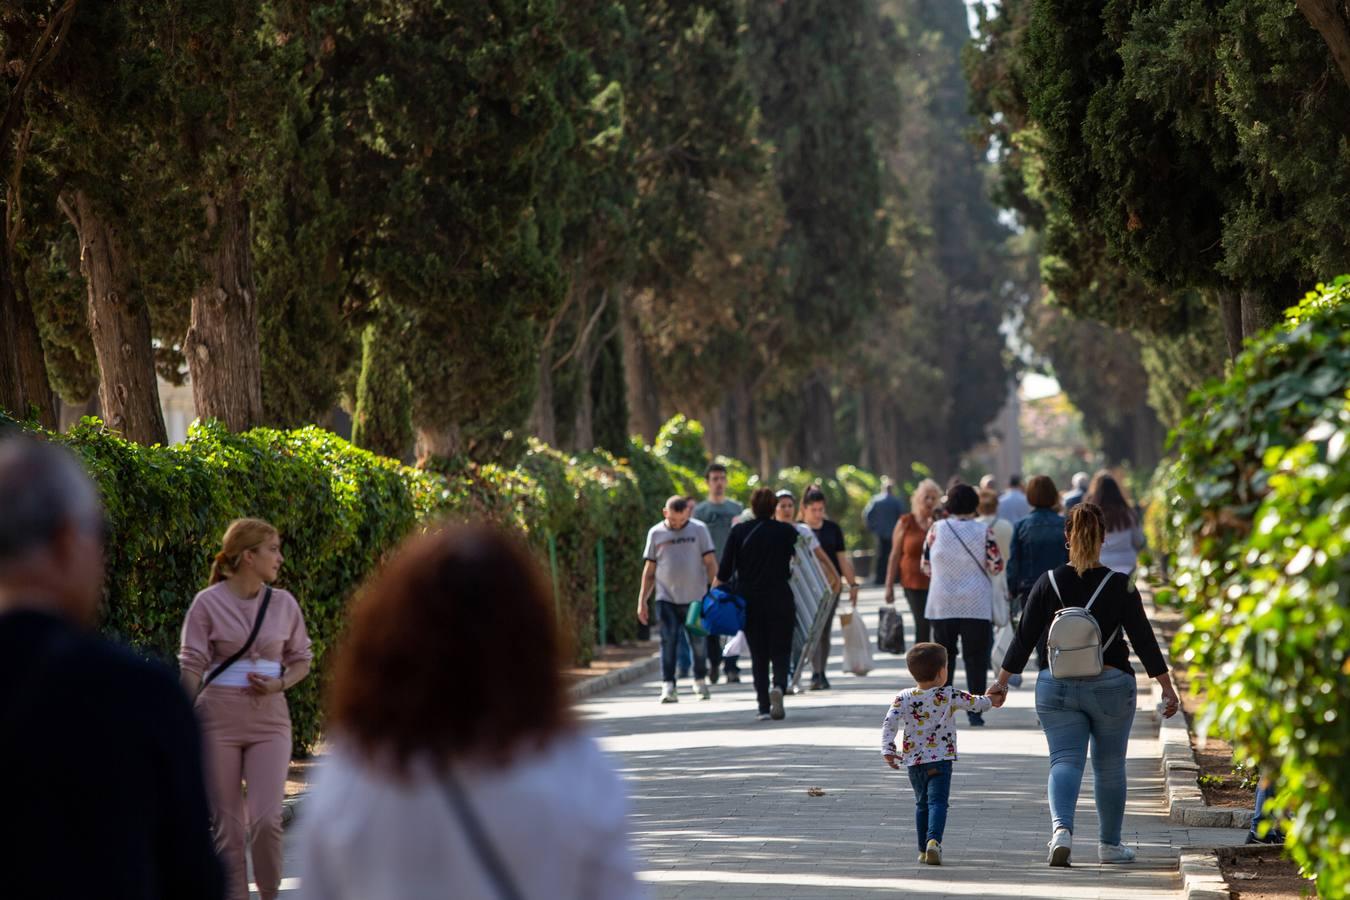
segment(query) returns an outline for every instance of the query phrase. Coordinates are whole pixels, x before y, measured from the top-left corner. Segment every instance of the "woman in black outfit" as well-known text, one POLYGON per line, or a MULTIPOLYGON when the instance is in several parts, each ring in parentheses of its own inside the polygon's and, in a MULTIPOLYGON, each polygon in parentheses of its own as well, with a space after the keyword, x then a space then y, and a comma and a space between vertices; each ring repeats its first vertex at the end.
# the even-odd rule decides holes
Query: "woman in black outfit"
POLYGON ((746 600, 745 634, 751 650, 753 679, 758 702, 758 720, 784 718, 783 698, 787 685, 795 612, 794 602, 789 583, 792 562, 799 533, 792 525, 774 520, 777 501, 774 490, 760 487, 752 496, 750 507, 755 518, 732 527, 722 556, 717 581, 718 585, 734 580, 734 590, 746 600), (773 688, 769 684, 771 662, 773 667, 773 688))

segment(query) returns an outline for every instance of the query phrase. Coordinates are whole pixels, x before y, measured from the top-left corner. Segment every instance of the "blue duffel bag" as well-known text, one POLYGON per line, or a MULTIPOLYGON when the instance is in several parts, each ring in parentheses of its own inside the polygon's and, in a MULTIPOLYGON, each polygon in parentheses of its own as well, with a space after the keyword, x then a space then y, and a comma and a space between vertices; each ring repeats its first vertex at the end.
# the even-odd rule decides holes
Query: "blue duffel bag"
POLYGON ((718 586, 710 589, 701 602, 701 608, 704 628, 709 634, 732 636, 744 629, 746 618, 746 602, 744 598, 734 593, 725 586, 718 586))

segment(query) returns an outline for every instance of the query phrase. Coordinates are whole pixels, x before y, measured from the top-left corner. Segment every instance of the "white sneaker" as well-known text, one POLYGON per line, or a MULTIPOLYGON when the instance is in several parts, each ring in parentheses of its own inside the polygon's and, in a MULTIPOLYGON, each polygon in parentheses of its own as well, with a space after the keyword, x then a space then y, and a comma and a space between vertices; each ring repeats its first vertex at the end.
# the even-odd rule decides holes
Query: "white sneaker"
POLYGON ((918 856, 918 862, 922 864, 927 862, 927 852, 920 852, 918 856))
POLYGON ((782 720, 785 716, 783 701, 783 691, 775 686, 770 692, 770 715, 773 720, 782 720))
POLYGON ((930 865, 942 865, 942 849, 940 843, 935 840, 931 839, 927 842, 926 849, 924 856, 926 863, 930 865))
POLYGON ((1049 849, 1048 864, 1053 867, 1070 867, 1072 833, 1064 828, 1059 828, 1054 833, 1051 840, 1048 844, 1049 849))
POLYGON ((693 690, 700 700, 709 700, 711 696, 707 678, 697 679, 693 681, 693 690))
POLYGON ((665 682, 662 687, 662 691, 660 699, 660 703, 674 703, 678 702, 678 697, 676 689, 676 684, 673 682, 665 682))
POLYGON ((1136 858, 1136 851, 1121 844, 1111 844, 1099 843, 1098 848, 1099 862, 1106 864, 1120 864, 1133 862, 1136 858))

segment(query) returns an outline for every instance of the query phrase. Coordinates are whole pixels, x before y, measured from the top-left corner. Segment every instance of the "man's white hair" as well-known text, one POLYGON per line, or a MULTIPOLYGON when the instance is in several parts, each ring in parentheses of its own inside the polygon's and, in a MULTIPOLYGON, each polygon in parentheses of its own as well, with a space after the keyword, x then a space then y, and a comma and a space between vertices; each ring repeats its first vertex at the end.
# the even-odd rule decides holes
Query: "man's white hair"
POLYGON ((1075 489, 1086 490, 1090 482, 1090 477, 1088 473, 1080 471, 1074 474, 1072 478, 1072 483, 1075 489))

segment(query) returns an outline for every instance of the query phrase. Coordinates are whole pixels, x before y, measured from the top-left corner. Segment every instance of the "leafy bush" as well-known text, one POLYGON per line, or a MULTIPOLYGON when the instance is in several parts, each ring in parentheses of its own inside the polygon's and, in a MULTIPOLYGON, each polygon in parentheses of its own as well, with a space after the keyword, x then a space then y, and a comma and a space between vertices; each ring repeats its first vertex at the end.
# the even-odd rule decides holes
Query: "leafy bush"
POLYGON ((657 455, 669 464, 689 470, 701 481, 709 459, 704 440, 704 431, 701 423, 687 418, 683 415, 676 415, 666 422, 658 432, 654 445, 654 449, 657 455))
POLYGON ((1178 638, 1177 649, 1204 681, 1209 701, 1205 721, 1232 739, 1238 758, 1278 778, 1278 804, 1291 814, 1289 853, 1316 875, 1321 896, 1344 896, 1350 889, 1350 758, 1343 752, 1350 743, 1350 610, 1350 469, 1344 452, 1350 433, 1345 391, 1350 379, 1350 279, 1343 277, 1305 297, 1287 324, 1256 338, 1235 363, 1227 381, 1206 388, 1197 405, 1203 411, 1179 427, 1177 472, 1168 484, 1176 496, 1170 523, 1180 536, 1177 585, 1188 606, 1191 621, 1178 638))

